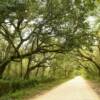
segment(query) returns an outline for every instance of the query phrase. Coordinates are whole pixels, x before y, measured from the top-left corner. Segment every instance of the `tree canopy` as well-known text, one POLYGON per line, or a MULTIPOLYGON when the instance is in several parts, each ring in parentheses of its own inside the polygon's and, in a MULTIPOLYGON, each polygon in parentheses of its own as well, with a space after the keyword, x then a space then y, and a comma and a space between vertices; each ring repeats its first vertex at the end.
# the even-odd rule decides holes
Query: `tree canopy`
POLYGON ((95 41, 95 37, 93 33, 90 31, 88 22, 86 20, 89 15, 90 17, 89 12, 95 9, 96 5, 94 0, 1 0, 0 3, 0 76, 2 77, 3 74, 7 66, 15 62, 22 62, 23 64, 23 60, 27 59, 28 63, 27 64, 27 70, 24 77, 28 77, 30 72, 36 68, 45 66, 48 67, 48 64, 44 64, 47 62, 48 63, 52 58, 53 60, 56 54, 70 52, 77 49, 82 48, 90 48, 92 44, 93 45, 95 41))

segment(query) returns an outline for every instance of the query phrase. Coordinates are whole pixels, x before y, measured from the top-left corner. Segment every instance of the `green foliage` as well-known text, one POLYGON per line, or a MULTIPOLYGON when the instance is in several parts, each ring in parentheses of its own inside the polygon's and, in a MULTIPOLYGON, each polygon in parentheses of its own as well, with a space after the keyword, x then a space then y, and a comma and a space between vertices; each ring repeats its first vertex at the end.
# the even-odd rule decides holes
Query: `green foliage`
MULTIPOLYGON (((4 78, 5 80, 10 79, 16 79, 16 81, 6 82, 1 82, 2 86, 4 83, 4 88, 8 87, 7 93, 10 89, 12 91, 16 91, 17 87, 21 89, 28 85, 32 86, 39 83, 40 81, 42 82, 53 81, 53 79, 61 77, 70 77, 74 70, 75 71, 74 73, 78 72, 78 67, 79 63, 76 62, 76 57, 75 55, 73 56, 72 52, 75 54, 78 49, 88 49, 91 53, 93 50, 93 46, 97 41, 97 35, 93 34, 89 26, 89 23, 86 21, 92 11, 97 8, 96 2, 92 0, 1 0, 0 3, 0 78, 4 78), (36 79, 31 81, 27 79, 32 79, 36 79), (20 80, 18 79, 23 79, 24 81, 20 80)), ((94 71, 94 67, 84 67, 85 70, 90 73, 94 71)), ((92 62, 95 61, 93 57, 92 62)), ((87 62, 84 64, 89 65, 87 62)), ((95 60, 96 65, 98 65, 95 60)), ((86 55, 85 60, 87 57, 86 55)), ((91 58, 90 55, 89 58, 91 58)))
POLYGON ((0 96, 11 92, 11 93, 24 88, 33 87, 39 84, 39 81, 37 80, 0 80, 0 88, 1 92, 0 90, 0 96))
POLYGON ((43 83, 43 80, 41 84, 40 82, 39 84, 35 86, 29 87, 28 88, 26 87, 20 90, 21 91, 17 90, 16 92, 12 93, 8 93, 8 94, 1 97, 0 96, 0 100, 20 100, 30 98, 32 96, 34 96, 42 93, 53 88, 53 87, 58 85, 66 81, 67 80, 69 79, 64 79, 66 78, 58 80, 53 80, 49 82, 49 80, 43 83))

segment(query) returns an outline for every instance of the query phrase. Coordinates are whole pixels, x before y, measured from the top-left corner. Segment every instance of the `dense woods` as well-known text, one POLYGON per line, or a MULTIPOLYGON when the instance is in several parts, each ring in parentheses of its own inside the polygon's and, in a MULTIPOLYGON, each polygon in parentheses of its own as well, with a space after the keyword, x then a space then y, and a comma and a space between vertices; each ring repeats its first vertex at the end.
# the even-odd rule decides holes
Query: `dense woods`
POLYGON ((100 4, 99 0, 44 0, 0 0, 0 78, 3 80, 23 80, 36 79, 34 80, 42 79, 47 78, 45 79, 68 77, 80 74, 93 78, 100 78, 100 22, 100 4), (95 23, 92 23, 93 19, 95 23))

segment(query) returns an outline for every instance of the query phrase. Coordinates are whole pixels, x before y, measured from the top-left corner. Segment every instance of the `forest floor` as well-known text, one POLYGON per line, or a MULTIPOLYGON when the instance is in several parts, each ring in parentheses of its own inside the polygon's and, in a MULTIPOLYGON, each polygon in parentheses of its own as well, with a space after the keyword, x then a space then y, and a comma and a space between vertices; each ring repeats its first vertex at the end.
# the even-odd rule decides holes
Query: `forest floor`
POLYGON ((73 79, 58 86, 50 91, 48 91, 48 92, 41 95, 39 95, 35 97, 28 99, 29 100, 100 100, 99 96, 98 96, 91 86, 88 82, 89 81, 87 81, 83 78, 79 76, 80 77, 77 77, 73 79))

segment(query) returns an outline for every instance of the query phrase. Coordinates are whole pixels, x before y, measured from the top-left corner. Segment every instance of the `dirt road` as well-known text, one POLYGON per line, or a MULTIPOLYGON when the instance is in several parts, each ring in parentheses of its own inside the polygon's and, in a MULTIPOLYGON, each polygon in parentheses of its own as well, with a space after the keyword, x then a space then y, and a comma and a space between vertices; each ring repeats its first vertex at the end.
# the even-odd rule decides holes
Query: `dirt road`
POLYGON ((80 77, 77 77, 67 82, 66 82, 50 91, 49 92, 44 94, 44 95, 37 96, 36 98, 30 99, 28 100, 100 100, 100 99, 97 95, 91 88, 88 84, 86 80, 83 78, 79 76, 80 77))

